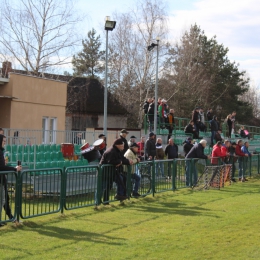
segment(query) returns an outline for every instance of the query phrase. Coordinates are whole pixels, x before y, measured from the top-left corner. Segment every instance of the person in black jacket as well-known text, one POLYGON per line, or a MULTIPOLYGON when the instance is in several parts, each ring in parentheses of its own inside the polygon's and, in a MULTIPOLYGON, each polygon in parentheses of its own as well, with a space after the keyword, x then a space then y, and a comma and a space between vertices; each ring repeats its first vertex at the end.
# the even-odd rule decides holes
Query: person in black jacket
MULTIPOLYGON (((0 174, 0 219, 1 221, 1 216, 2 208, 4 208, 9 218, 12 219, 13 217, 9 203, 9 198, 7 186, 7 176, 4 174, 0 174)), ((5 165, 4 150, 5 145, 6 141, 6 137, 5 136, 0 134, 0 172, 3 171, 21 171, 22 169, 22 167, 21 166, 11 167, 5 165)))
POLYGON ((232 122, 231 118, 232 116, 233 115, 229 114, 226 119, 226 120, 228 127, 228 138, 231 138, 232 128, 232 122))
POLYGON ((144 102, 143 108, 145 116, 148 112, 149 106, 152 100, 153 99, 149 98, 144 102))
POLYGON ((211 121, 213 118, 213 111, 210 107, 210 109, 208 109, 207 113, 207 117, 208 121, 211 121))
POLYGON ((195 164, 192 168, 191 159, 197 158, 195 159, 210 159, 211 157, 204 154, 204 148, 206 147, 207 143, 207 141, 205 140, 201 140, 199 144, 195 144, 190 151, 186 156, 186 174, 185 172, 186 178, 186 186, 189 187, 191 186, 190 179, 190 171, 193 169, 193 172, 191 172, 191 176, 193 176, 193 186, 195 186, 197 182, 198 177, 198 173, 195 164))
MULTIPOLYGON (((178 158, 178 147, 175 143, 174 145, 174 141, 171 137, 168 142, 168 144, 165 149, 165 154, 167 157, 167 159, 174 159, 178 158)), ((166 179, 171 179, 172 172, 171 169, 172 162, 168 162, 168 178, 166 179)))
POLYGON ((213 148, 214 142, 215 135, 219 128, 219 126, 217 120, 217 116, 213 116, 213 118, 210 122, 211 132, 211 145, 213 148))
POLYGON ((194 122, 191 120, 187 126, 185 127, 184 132, 187 134, 191 134, 193 135, 193 139, 198 139, 199 137, 198 133, 197 133, 195 128, 194 126, 194 122))
POLYGON ((186 139, 183 144, 184 156, 187 157, 185 156, 189 153, 193 146, 193 142, 191 137, 190 137, 186 139))
POLYGON ((133 161, 125 158, 122 152, 124 148, 124 143, 121 138, 114 140, 113 146, 107 149, 104 153, 101 159, 100 164, 103 165, 108 164, 112 164, 114 167, 112 172, 110 168, 104 168, 104 169, 102 173, 103 192, 104 190, 103 199, 103 204, 108 204, 109 198, 109 191, 111 190, 113 183, 114 179, 117 184, 117 194, 114 199, 123 200, 127 199, 126 194, 126 189, 125 185, 126 181, 126 176, 124 176, 123 171, 123 165, 129 165, 133 164, 133 161))
POLYGON ((145 146, 145 159, 148 160, 154 160, 154 159, 156 155, 156 151, 155 138, 155 134, 152 132, 149 133, 149 137, 146 141, 145 146))
MULTIPOLYGON (((152 98, 150 105, 149 103, 148 114, 147 112, 149 123, 149 131, 153 131, 152 130, 154 122, 154 116, 155 110, 154 112, 155 106, 155 104, 153 99, 152 98)), ((157 111, 156 112, 157 114, 157 111)))
POLYGON ((195 128, 198 136, 199 136, 200 120, 199 112, 200 108, 197 107, 192 113, 192 120, 194 123, 195 128))
POLYGON ((125 153, 129 148, 128 142, 127 142, 126 138, 129 132, 125 129, 122 129, 120 133, 120 137, 122 140, 124 144, 124 147, 122 153, 125 154, 125 153))

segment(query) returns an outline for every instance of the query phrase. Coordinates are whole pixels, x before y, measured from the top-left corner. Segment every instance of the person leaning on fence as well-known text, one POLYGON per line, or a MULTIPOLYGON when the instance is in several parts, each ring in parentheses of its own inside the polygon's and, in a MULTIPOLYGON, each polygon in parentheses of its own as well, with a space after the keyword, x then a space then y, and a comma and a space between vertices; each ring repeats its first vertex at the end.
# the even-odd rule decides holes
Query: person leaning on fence
POLYGON ((223 142, 219 141, 213 146, 212 154, 211 163, 213 165, 221 165, 223 160, 221 160, 225 157, 224 156, 221 149, 222 147, 222 143, 223 142))
POLYGON ((138 147, 139 147, 138 150, 138 154, 143 161, 143 158, 142 157, 144 156, 144 152, 145 140, 145 136, 142 136, 141 139, 141 141, 137 143, 138 147))
POLYGON ((131 136, 128 142, 128 145, 130 148, 131 144, 136 143, 136 140, 137 136, 136 138, 133 134, 133 136, 131 136))
POLYGON ((126 178, 123 173, 123 165, 130 165, 133 163, 132 160, 129 160, 125 158, 122 152, 124 148, 124 144, 123 140, 121 138, 114 140, 113 146, 107 149, 103 155, 100 162, 101 165, 111 164, 115 167, 113 172, 108 169, 104 168, 104 169, 102 173, 102 191, 104 192, 103 197, 103 204, 108 204, 109 198, 109 193, 112 187, 114 179, 117 184, 117 193, 115 197, 115 198, 119 200, 123 200, 127 198, 126 195, 126 189, 125 185, 126 181, 126 178))
POLYGON ((160 138, 158 138, 156 144, 156 176, 159 176, 159 168, 162 176, 163 178, 164 176, 164 162, 161 160, 164 160, 164 155, 165 157, 164 151, 162 145, 162 139, 160 138))
POLYGON ((146 141, 145 146, 145 159, 148 160, 154 160, 154 159, 156 155, 155 137, 155 134, 152 132, 149 133, 149 137, 146 141))
MULTIPOLYGON (((9 203, 9 198, 7 186, 7 176, 4 174, 0 174, 0 219, 1 221, 2 212, 2 208, 4 208, 7 215, 8 215, 9 219, 13 219, 13 215, 12 215, 9 203)), ((4 135, 0 135, 0 172, 3 171, 20 171, 22 170, 22 166, 11 167, 7 166, 6 165, 4 155, 4 149, 6 142, 6 138, 4 135)), ((1 223, 0 226, 2 226, 1 223)))
POLYGON ((186 156, 192 148, 193 146, 193 141, 191 137, 188 137, 183 143, 184 156, 186 157, 186 156))
MULTIPOLYGON (((175 143, 174 145, 174 141, 171 137, 168 142, 168 144, 165 149, 165 155, 166 155, 168 160, 170 160, 178 158, 178 147, 175 143)), ((167 179, 171 179, 172 174, 171 174, 172 169, 171 164, 172 166, 172 162, 168 162, 168 175, 167 179)))
POLYGON ((236 154, 239 158, 238 157, 239 171, 239 181, 244 182, 244 181, 248 181, 244 176, 243 171, 244 171, 243 167, 244 161, 245 163, 244 157, 248 157, 248 154, 245 154, 241 149, 243 145, 243 142, 240 138, 237 142, 236 148, 235 152, 236 154))
POLYGON ((246 176, 246 172, 247 170, 249 157, 253 156, 252 155, 249 151, 249 144, 246 140, 246 142, 243 143, 245 144, 241 147, 241 151, 245 154, 249 156, 247 157, 245 157, 244 160, 244 172, 246 176))
POLYGON ((198 176, 197 170, 195 164, 197 161, 198 160, 194 161, 194 167, 192 167, 191 159, 211 159, 211 156, 208 156, 204 154, 204 148, 206 147, 207 143, 207 141, 203 139, 197 144, 195 144, 185 158, 186 160, 186 173, 185 171, 186 178, 186 186, 189 187, 191 186, 190 173, 191 171, 191 175, 193 178, 193 186, 195 186, 197 182, 198 176))
POLYGON ((125 129, 122 129, 120 133, 120 137, 124 144, 124 147, 122 152, 123 152, 124 155, 125 153, 129 148, 128 142, 127 142, 126 138, 129 132, 125 129))
MULTIPOLYGON (((132 144, 131 144, 129 149, 128 149, 124 155, 125 158, 133 162, 133 164, 136 164, 140 162, 140 160, 138 156, 138 150, 139 146, 135 143, 134 143, 132 144)), ((140 195, 138 192, 138 190, 140 186, 140 176, 136 173, 137 167, 136 167, 133 165, 132 164, 131 171, 131 179, 134 181, 134 185, 132 193, 133 198, 134 197, 139 197, 140 195)))
POLYGON ((229 164, 230 162, 230 154, 229 149, 231 144, 229 140, 225 140, 221 147, 221 152, 223 157, 223 161, 225 164, 229 164))
POLYGON ((229 163, 232 164, 232 181, 235 182, 236 182, 235 176, 236 166, 235 164, 238 158, 236 155, 236 142, 232 142, 232 144, 230 141, 230 145, 228 149, 230 155, 229 159, 229 163))

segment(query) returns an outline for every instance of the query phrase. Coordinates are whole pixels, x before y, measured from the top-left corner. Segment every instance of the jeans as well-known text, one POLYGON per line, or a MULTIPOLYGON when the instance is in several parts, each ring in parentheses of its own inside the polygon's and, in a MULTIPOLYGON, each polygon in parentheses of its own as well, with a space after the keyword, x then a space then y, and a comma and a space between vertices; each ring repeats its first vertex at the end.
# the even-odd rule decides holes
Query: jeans
POLYGON ((163 178, 164 176, 164 163, 162 161, 158 161, 156 164, 156 176, 159 176, 159 169, 160 167, 160 171, 162 175, 163 178))
POLYGON ((239 171, 239 178, 243 178, 243 159, 241 156, 239 159, 238 157, 239 171))
POLYGON ((214 143, 214 139, 216 132, 217 131, 211 131, 211 142, 212 146, 214 143))
POLYGON ((117 174, 116 177, 117 191, 117 195, 122 196, 126 196, 126 176, 123 174, 117 174))
POLYGON ((171 178, 172 174, 172 162, 169 161, 168 164, 168 177, 171 178))
POLYGON ((185 174, 186 178, 186 186, 191 186, 190 177, 190 171, 191 173, 191 177, 193 177, 193 186, 197 183, 198 175, 197 170, 194 162, 194 167, 192 167, 192 164, 190 160, 187 160, 186 163, 186 170, 185 174), (193 169, 193 173, 192 171, 193 169))
POLYGON ((140 186, 140 182, 141 178, 138 174, 134 173, 135 174, 131 174, 131 178, 133 182, 134 181, 133 193, 138 193, 138 190, 140 186))
MULTIPOLYGON (((3 186, 0 182, 0 221, 1 219, 3 206, 5 205, 5 193, 4 184, 3 186)), ((0 179, 2 176, 2 181, 3 179, 3 175, 1 176, 0 174, 0 179)))

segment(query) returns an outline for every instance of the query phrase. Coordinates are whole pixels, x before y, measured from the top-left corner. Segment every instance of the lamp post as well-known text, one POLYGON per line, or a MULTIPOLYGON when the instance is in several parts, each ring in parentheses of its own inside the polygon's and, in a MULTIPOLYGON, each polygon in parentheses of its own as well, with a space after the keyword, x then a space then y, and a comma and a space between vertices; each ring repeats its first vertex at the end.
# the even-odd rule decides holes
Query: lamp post
POLYGON ((113 31, 116 25, 116 21, 110 21, 110 17, 108 16, 106 16, 105 21, 106 39, 106 47, 105 64, 105 80, 104 97, 104 118, 103 125, 104 135, 107 136, 107 98, 107 80, 108 62, 108 31, 113 31))
POLYGON ((156 64, 156 77, 155 90, 155 94, 154 111, 154 134, 157 134, 157 114, 158 98, 158 65, 159 49, 159 44, 160 38, 158 37, 156 37, 157 44, 153 43, 152 44, 148 46, 148 51, 150 51, 155 47, 157 47, 157 51, 156 64))

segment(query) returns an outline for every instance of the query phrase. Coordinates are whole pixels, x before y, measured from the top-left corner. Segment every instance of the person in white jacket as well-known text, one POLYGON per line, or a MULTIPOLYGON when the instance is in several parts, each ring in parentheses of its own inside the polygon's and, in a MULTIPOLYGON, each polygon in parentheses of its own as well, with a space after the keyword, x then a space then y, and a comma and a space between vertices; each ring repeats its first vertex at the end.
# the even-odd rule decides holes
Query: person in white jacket
MULTIPOLYGON (((128 160, 132 160, 133 164, 136 164, 140 162, 140 160, 138 156, 138 150, 139 146, 135 143, 134 143, 132 144, 131 144, 129 149, 128 149, 124 155, 124 157, 128 159, 128 160)), ((136 172, 137 167, 134 166, 134 165, 132 166, 131 179, 135 180, 134 181, 134 185, 133 189, 132 194, 133 197, 137 197, 141 196, 138 192, 138 190, 140 186, 140 177, 136 172)))

